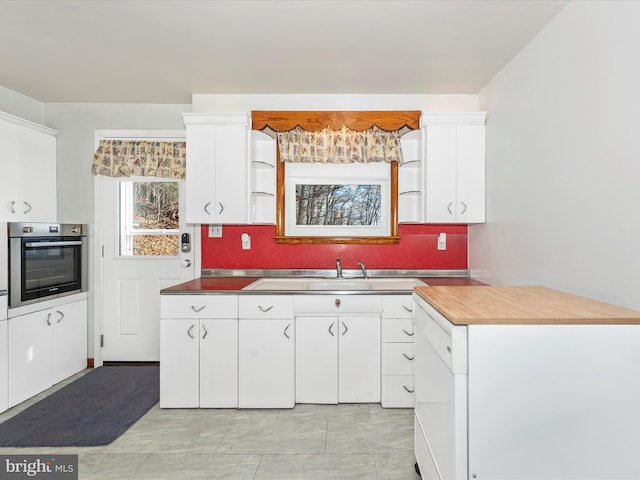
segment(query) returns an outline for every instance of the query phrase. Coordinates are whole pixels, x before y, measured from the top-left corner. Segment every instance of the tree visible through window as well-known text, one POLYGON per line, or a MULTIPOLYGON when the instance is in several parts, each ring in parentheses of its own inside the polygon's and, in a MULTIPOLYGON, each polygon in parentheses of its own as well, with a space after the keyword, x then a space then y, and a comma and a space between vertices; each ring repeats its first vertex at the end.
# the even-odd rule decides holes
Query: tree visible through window
POLYGON ((120 209, 121 215, 120 254, 124 256, 177 256, 179 252, 179 185, 177 181, 122 181, 120 185, 120 209))
POLYGON ((381 188, 380 184, 368 185, 352 184, 348 185, 296 184, 296 225, 339 225, 344 226, 348 225, 379 226, 381 221, 381 188))

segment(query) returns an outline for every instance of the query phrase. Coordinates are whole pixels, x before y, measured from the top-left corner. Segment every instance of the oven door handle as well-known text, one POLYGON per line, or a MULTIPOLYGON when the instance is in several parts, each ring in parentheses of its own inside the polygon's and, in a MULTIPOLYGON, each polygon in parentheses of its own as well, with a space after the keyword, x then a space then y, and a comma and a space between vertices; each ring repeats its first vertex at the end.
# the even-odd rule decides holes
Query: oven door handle
POLYGON ((45 248, 50 247, 67 246, 71 246, 82 245, 82 241, 59 241, 55 242, 26 242, 24 245, 29 248, 45 248))

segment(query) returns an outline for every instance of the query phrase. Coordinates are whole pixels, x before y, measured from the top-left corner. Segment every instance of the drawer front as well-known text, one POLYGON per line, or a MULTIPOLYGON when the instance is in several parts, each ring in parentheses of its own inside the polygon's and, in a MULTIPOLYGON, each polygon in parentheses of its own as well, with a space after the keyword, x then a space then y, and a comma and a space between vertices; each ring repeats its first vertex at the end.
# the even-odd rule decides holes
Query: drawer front
POLYGON ((161 318, 237 318, 238 314, 238 295, 161 295, 161 318))
POLYGON ((412 318, 382 318, 382 342, 404 342, 413 343, 414 339, 414 328, 412 318))
POLYGON ((414 369, 414 355, 413 344, 409 343, 382 343, 382 375, 413 375, 414 369))
POLYGON ((406 375, 393 375, 395 376, 382 375, 381 402, 383 408, 413 408, 414 404, 414 397, 413 393, 414 387, 414 380, 413 376, 406 375))
POLYGON ((239 318, 257 319, 264 318, 291 318, 294 316, 293 311, 293 296, 287 295, 242 295, 239 299, 239 318))
POLYGON ((383 309, 382 314, 383 318, 411 318, 413 307, 412 294, 407 295, 387 295, 383 296, 382 302, 383 309))
POLYGON ((345 313, 380 314, 382 310, 382 296, 374 295, 295 295, 295 313, 306 313, 336 315, 340 315, 345 313))

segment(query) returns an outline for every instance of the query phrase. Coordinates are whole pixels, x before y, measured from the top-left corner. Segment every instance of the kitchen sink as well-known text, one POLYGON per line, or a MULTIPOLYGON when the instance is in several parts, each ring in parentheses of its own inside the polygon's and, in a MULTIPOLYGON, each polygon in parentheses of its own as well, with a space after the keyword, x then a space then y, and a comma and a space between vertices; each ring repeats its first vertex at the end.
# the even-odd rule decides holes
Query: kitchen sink
POLYGON ((292 278, 288 277, 286 278, 262 278, 243 288, 242 290, 269 291, 354 291, 386 291, 390 290, 395 291, 410 291, 417 286, 426 286, 427 284, 416 278, 386 277, 382 278, 292 278))

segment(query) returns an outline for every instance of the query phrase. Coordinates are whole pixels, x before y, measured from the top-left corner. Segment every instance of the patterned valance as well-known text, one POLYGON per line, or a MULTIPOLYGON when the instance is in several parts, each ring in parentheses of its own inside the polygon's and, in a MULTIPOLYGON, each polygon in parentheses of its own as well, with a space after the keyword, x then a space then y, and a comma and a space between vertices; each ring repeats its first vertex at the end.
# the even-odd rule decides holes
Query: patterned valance
POLYGON ((403 162, 401 149, 400 138, 398 131, 385 131, 374 125, 371 129, 356 131, 343 126, 340 130, 334 130, 329 127, 318 131, 306 131, 299 127, 292 130, 277 133, 280 160, 287 162, 349 163, 390 162, 395 161, 400 164, 403 162))
POLYGON ((186 142, 122 140, 101 140, 93 159, 91 170, 94 175, 101 175, 115 177, 146 176, 179 179, 185 179, 186 155, 186 142))

